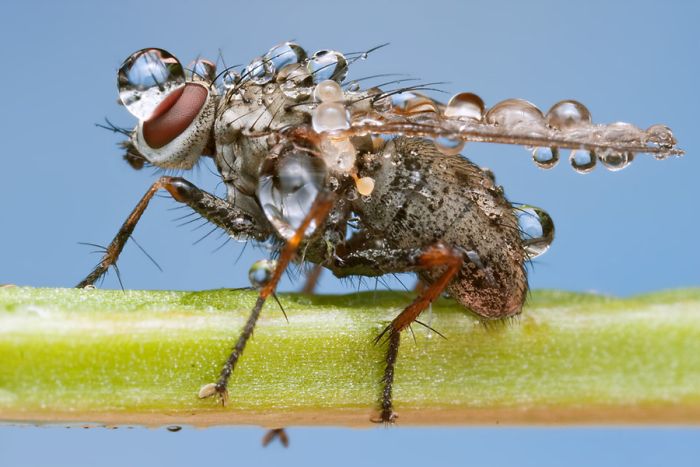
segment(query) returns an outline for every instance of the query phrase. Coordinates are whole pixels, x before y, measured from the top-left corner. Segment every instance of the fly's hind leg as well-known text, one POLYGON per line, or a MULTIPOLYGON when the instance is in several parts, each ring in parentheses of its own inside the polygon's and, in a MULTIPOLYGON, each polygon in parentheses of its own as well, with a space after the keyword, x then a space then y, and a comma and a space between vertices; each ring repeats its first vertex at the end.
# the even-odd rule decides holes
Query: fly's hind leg
POLYGON ((359 248, 348 252, 340 258, 340 263, 334 272, 339 275, 370 272, 380 273, 416 271, 435 269, 442 271, 435 281, 420 290, 418 297, 395 318, 374 341, 378 343, 385 337, 388 342, 382 391, 380 398, 380 416, 373 422, 389 424, 395 422, 396 416, 393 410, 392 396, 395 368, 400 342, 401 332, 417 319, 420 314, 442 293, 461 268, 465 260, 469 258, 469 253, 464 250, 439 242, 424 248, 413 250, 374 249, 359 248))
POLYGON ((310 210, 292 236, 287 241, 281 251, 274 271, 268 282, 260 289, 258 298, 244 327, 232 351, 224 364, 217 382, 208 384, 202 387, 199 392, 199 397, 203 398, 218 395, 223 406, 227 402, 228 398, 227 386, 233 371, 248 341, 252 334, 265 302, 268 297, 274 294, 277 285, 289 263, 294 257, 310 224, 314 222, 318 225, 322 225, 334 203, 334 195, 330 193, 321 193, 317 197, 310 210))
POLYGON ((189 182, 179 177, 162 177, 153 184, 142 198, 122 225, 118 232, 106 249, 105 254, 98 264, 76 287, 81 288, 94 284, 111 266, 115 265, 121 252, 153 196, 161 189, 165 189, 176 201, 186 204, 206 219, 233 235, 243 235, 254 238, 263 238, 266 234, 260 231, 252 217, 229 203, 198 188, 189 182))

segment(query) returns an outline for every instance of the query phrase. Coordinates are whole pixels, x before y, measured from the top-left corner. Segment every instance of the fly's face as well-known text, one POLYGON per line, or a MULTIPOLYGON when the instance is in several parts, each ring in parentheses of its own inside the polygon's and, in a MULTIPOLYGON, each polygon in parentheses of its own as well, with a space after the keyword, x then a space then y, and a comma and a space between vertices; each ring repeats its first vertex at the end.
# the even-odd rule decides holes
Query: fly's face
POLYGON ((147 162, 157 167, 171 169, 190 169, 209 146, 219 98, 216 91, 211 85, 214 69, 213 64, 203 60, 194 61, 192 70, 187 73, 176 58, 162 49, 150 48, 133 53, 122 65, 118 74, 119 97, 129 112, 139 119, 139 123, 130 136, 129 149, 141 156, 147 162))

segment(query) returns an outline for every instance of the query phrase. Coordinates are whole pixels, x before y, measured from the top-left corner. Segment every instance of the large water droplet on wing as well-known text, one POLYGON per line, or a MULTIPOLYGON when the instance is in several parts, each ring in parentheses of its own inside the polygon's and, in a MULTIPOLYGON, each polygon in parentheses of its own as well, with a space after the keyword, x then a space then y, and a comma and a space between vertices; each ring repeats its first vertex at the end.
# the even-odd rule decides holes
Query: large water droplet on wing
POLYGON ((148 120, 161 102, 172 92, 185 85, 185 77, 183 69, 179 61, 165 50, 154 48, 138 50, 125 60, 118 72, 118 86, 120 99, 129 112, 141 120, 148 120))
MULTIPOLYGON (((257 193, 261 206, 266 217, 283 238, 291 238, 306 217, 325 182, 327 171, 324 162, 319 158, 297 149, 290 149, 278 157, 266 160, 262 168, 257 193)), ((315 230, 316 225, 313 221, 305 233, 309 236, 315 230)))
POLYGON ((538 167, 544 169, 550 169, 557 165, 559 161, 559 151, 557 147, 535 147, 532 151, 533 160, 538 167))
POLYGON ((670 128, 662 124, 656 124, 649 127, 646 131, 646 137, 647 143, 653 145, 666 149, 672 148, 676 144, 676 140, 670 128))
POLYGON ((555 103, 546 114, 546 122, 550 127, 561 130, 591 123, 591 115, 588 109, 580 102, 573 100, 565 100, 555 103))
POLYGON ((542 209, 534 206, 523 205, 515 209, 521 236, 523 247, 531 260, 547 251, 553 241, 555 232, 554 224, 548 213, 542 209))
POLYGON ((248 276, 252 287, 258 289, 263 287, 271 280, 277 264, 276 260, 269 260, 258 260, 251 265, 248 276))
POLYGON ((539 124, 543 123, 543 114, 534 104, 522 99, 507 99, 490 108, 486 114, 485 119, 489 123, 507 127, 514 127, 525 124, 539 124))
POLYGON ((305 50, 299 45, 293 42, 284 42, 273 47, 262 57, 273 64, 276 70, 280 70, 286 65, 303 62, 307 57, 305 50))
POLYGON ((341 82, 345 79, 348 71, 348 66, 347 61, 343 54, 339 52, 331 50, 322 50, 315 53, 307 62, 307 67, 312 76, 315 83, 319 83, 326 80, 330 79, 341 82))
POLYGON ((610 171, 618 171, 627 167, 633 161, 634 157, 633 153, 606 148, 598 151, 598 157, 603 165, 610 171))
POLYGON ((261 85, 268 83, 274 78, 276 70, 273 63, 264 59, 261 57, 257 57, 251 61, 251 62, 246 68, 243 74, 243 78, 247 79, 256 84, 261 85))
POLYGON ((444 111, 444 117, 453 118, 463 120, 474 120, 481 121, 485 107, 483 100, 476 94, 464 92, 457 94, 450 99, 444 111))
POLYGON ((596 162, 596 156, 594 152, 587 150, 581 149, 572 151, 569 158, 570 163, 573 169, 579 173, 584 174, 591 172, 595 168, 596 162))

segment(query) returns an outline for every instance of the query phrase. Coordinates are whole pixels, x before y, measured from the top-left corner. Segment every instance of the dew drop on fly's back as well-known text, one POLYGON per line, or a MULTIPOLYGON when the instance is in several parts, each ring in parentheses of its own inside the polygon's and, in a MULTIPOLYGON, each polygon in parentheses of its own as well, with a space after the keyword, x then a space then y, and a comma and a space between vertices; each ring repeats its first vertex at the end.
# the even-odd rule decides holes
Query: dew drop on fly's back
POLYGON ((272 47, 263 57, 263 59, 273 64, 275 70, 279 70, 288 65, 303 62, 307 57, 305 50, 299 45, 293 42, 285 42, 272 47))
POLYGON ((264 59, 263 57, 255 57, 246 68, 243 74, 243 79, 249 80, 254 83, 260 85, 268 84, 274 78, 276 70, 273 63, 264 59))
POLYGON ((590 173, 595 167, 597 158, 595 152, 593 151, 582 149, 571 151, 569 159, 572 168, 579 173, 584 174, 590 173))
POLYGON ((342 103, 330 102, 323 102, 314 109, 312 116, 312 128, 318 133, 336 131, 346 130, 350 128, 350 117, 346 108, 342 103))
POLYGON ((344 94, 342 89, 336 81, 330 80, 326 80, 317 84, 314 89, 314 99, 319 102, 342 102, 344 99, 344 94))
POLYGON ((185 75, 181 64, 174 56, 164 50, 156 48, 138 50, 124 61, 118 72, 118 80, 119 98, 129 112, 141 120, 148 120, 158 106, 169 94, 185 86, 185 75))
POLYGON ((530 260, 545 253, 550 246, 554 238, 555 230, 553 221, 547 212, 540 208, 528 205, 522 205, 515 209, 516 214, 523 246, 530 260))
POLYGON ((564 100, 554 104, 546 114, 546 121, 549 126, 558 130, 562 130, 588 124, 592 121, 590 111, 581 103, 574 100, 564 100))
POLYGON ((634 158, 634 154, 633 153, 606 148, 598 151, 598 157, 605 168, 611 171, 618 171, 623 169, 630 165, 634 158))
POLYGON ((233 88, 239 83, 241 79, 241 75, 236 71, 231 69, 223 72, 219 77, 216 82, 216 86, 220 93, 223 94, 228 90, 233 88))
POLYGON ((216 77, 216 65, 212 62, 210 60, 199 58, 190 63, 186 68, 186 77, 191 80, 203 80, 209 82, 213 82, 216 77))
POLYGON ((651 126, 645 131, 647 144, 650 145, 666 149, 672 148, 676 144, 676 140, 670 128, 662 124, 656 124, 651 126))
POLYGON ((482 119, 485 108, 483 100, 476 94, 464 92, 455 95, 451 98, 446 107, 443 114, 445 117, 462 120, 474 120, 479 121, 482 119))
POLYGON ((266 260, 258 260, 251 265, 248 276, 252 287, 258 289, 264 287, 271 279, 278 262, 274 260, 266 260))
POLYGON ((540 168, 545 169, 550 169, 556 166, 559 161, 559 149, 556 147, 537 147, 532 150, 532 155, 534 163, 540 168))
MULTIPOLYGON (((268 159, 263 163, 257 191, 257 195, 265 215, 273 226, 283 238, 291 238, 299 227, 310 210, 321 189, 325 184, 327 173, 326 164, 319 158, 311 155, 301 150, 293 149, 282 157, 268 159)), ((316 225, 313 221, 306 232, 307 236, 315 230, 316 225)))
POLYGON ((307 65, 308 70, 311 74, 315 83, 319 83, 330 79, 341 83, 346 77, 348 70, 348 64, 344 55, 339 52, 331 50, 322 50, 317 52, 308 60, 307 65))

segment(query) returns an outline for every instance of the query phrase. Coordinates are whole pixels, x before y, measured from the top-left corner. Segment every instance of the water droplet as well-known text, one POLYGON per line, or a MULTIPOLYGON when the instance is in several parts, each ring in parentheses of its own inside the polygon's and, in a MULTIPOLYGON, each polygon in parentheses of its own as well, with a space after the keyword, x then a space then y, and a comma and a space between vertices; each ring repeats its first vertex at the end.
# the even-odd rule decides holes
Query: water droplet
POLYGON ((216 86, 220 93, 223 94, 228 90, 235 87, 239 83, 241 79, 241 74, 233 70, 225 70, 217 80, 217 84, 216 86))
POLYGON ((602 164, 610 171, 618 171, 627 167, 634 160, 634 154, 629 152, 619 151, 607 148, 598 151, 598 156, 602 164))
POLYGON ((351 92, 358 92, 361 88, 359 82, 355 81, 351 81, 347 86, 347 90, 351 92))
POLYGON ((433 140, 437 149, 444 155, 456 155, 460 153, 464 147, 465 143, 464 141, 457 139, 453 139, 445 137, 440 137, 433 140))
POLYGON ((350 129, 350 117, 348 112, 344 105, 339 103, 324 103, 318 105, 314 110, 312 114, 312 123, 313 129, 318 133, 350 129))
POLYGON ((596 162, 596 156, 594 152, 587 150, 581 149, 572 151, 569 158, 571 165, 578 173, 585 174, 591 172, 595 168, 596 162))
POLYGON ((356 159, 356 149, 349 138, 323 138, 320 145, 322 158, 331 172, 339 173, 348 173, 354 168, 356 159))
POLYGON ((555 103, 546 114, 546 120, 548 125, 553 128, 562 130, 591 123, 591 115, 589 111, 584 105, 577 101, 573 100, 565 100, 555 103))
POLYGON ((344 99, 344 95, 341 87, 336 81, 330 80, 326 80, 317 84, 314 89, 314 100, 321 102, 342 102, 344 99))
POLYGON ((304 49, 299 45, 293 42, 284 42, 273 47, 265 54, 263 58, 272 64, 276 70, 280 70, 285 66, 302 62, 306 59, 307 55, 304 49))
POLYGON ((318 83, 330 79, 341 82, 345 79, 348 71, 348 66, 347 61, 343 54, 339 52, 331 50, 322 50, 317 52, 308 60, 307 65, 308 70, 313 77, 314 82, 318 83))
POLYGON ((464 92, 456 94, 450 99, 444 112, 445 117, 463 120, 475 120, 479 121, 482 119, 485 108, 483 100, 476 94, 464 92))
POLYGON ((485 118, 488 123, 495 124, 500 126, 513 127, 523 124, 538 123, 542 123, 544 118, 542 113, 534 104, 522 99, 508 99, 498 103, 487 111, 485 118))
POLYGON ((262 85, 271 81, 275 75, 275 68, 272 62, 265 60, 261 57, 255 57, 246 68, 243 74, 244 78, 248 79, 255 84, 262 85))
POLYGON ((125 60, 118 72, 118 86, 120 99, 129 112, 141 120, 148 120, 158 106, 171 93, 185 85, 185 77, 183 69, 179 61, 165 50, 154 48, 138 50, 125 60))
POLYGON ((559 161, 559 152, 558 148, 554 147, 535 147, 532 151, 533 160, 538 167, 544 169, 550 169, 557 165, 559 161))
POLYGON ((258 289, 264 287, 271 279, 278 263, 274 260, 266 260, 259 260, 253 263, 250 268, 248 277, 252 287, 258 289))
POLYGON ((523 247, 531 260, 547 251, 553 241, 555 232, 554 224, 548 213, 542 209, 534 206, 522 205, 515 210, 518 221, 523 247))
POLYGON ((363 196, 369 196, 373 191, 375 186, 375 182, 373 178, 369 177, 363 177, 356 180, 356 187, 359 194, 363 196))
POLYGON ((202 80, 212 82, 216 76, 216 65, 208 59, 199 59, 195 60, 188 65, 186 71, 186 77, 191 80, 202 80))
POLYGON ((290 64, 281 69, 278 74, 277 79, 284 94, 288 97, 296 101, 301 101, 306 99, 311 95, 313 83, 313 79, 307 69, 303 65, 297 64, 290 64))
POLYGON ((171 432, 177 432, 181 430, 182 428, 181 426, 173 425, 169 426, 166 429, 171 432))
MULTIPOLYGON (((257 193, 263 212, 282 237, 291 238, 296 230, 304 220, 325 182, 327 171, 325 164, 321 158, 315 157, 301 150, 290 148, 278 157, 267 159, 262 167, 257 193)), ((313 221, 307 230, 306 235, 311 234, 317 226, 313 221)))
POLYGON ((391 105, 395 108, 403 111, 409 114, 415 114, 427 112, 430 113, 437 113, 439 110, 437 103, 433 100, 425 96, 410 92, 404 92, 391 95, 391 105))
POLYGON ((646 137, 647 143, 650 143, 664 149, 670 149, 677 143, 671 129, 664 125, 660 124, 656 124, 649 127, 646 131, 646 137))

